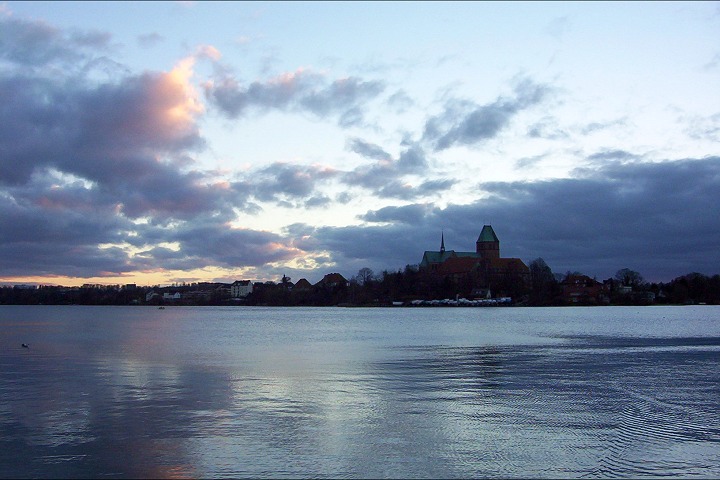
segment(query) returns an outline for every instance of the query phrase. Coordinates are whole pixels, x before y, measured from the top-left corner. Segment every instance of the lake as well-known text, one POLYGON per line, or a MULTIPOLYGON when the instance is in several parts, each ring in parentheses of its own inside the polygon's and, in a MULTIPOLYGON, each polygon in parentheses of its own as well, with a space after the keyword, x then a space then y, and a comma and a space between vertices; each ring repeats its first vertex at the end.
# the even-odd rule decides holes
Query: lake
POLYGON ((126 478, 329 477, 333 478, 600 477, 720 477, 720 306, 544 308, 364 308, 151 307, 0 306, 0 478, 126 478))

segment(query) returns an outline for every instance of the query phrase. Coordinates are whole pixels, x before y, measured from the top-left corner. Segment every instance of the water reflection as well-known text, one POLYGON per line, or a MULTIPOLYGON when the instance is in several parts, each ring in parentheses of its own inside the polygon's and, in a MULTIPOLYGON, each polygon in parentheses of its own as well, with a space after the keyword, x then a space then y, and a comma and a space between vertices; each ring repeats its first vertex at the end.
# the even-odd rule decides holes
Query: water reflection
POLYGON ((419 330, 407 336, 405 323, 393 324, 394 317, 363 319, 345 326, 322 319, 304 330, 279 316, 268 321, 277 330, 269 331, 261 323, 234 319, 220 321, 216 310, 186 310, 176 318, 150 311, 145 319, 131 309, 130 316, 99 324, 91 318, 63 317, 41 326, 12 319, 5 323, 0 345, 0 477, 72 478, 303 477, 497 477, 720 476, 720 401, 720 335, 637 337, 617 327, 617 334, 580 335, 554 322, 546 326, 554 338, 526 341, 527 330, 509 322, 499 344, 459 344, 457 333, 463 327, 477 337, 497 324, 469 318, 451 319, 445 336, 434 319, 412 317, 419 330), (34 335, 31 349, 21 349, 19 339, 34 335), (523 330, 522 342, 511 343, 513 329, 523 330))

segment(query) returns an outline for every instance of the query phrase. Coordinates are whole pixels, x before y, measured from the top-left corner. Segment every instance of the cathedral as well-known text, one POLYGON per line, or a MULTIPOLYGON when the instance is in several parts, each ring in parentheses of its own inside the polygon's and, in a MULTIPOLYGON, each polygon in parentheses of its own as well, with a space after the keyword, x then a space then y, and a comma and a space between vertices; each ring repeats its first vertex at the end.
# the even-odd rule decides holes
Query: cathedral
POLYGON ((491 225, 484 225, 476 243, 476 248, 474 252, 458 252, 445 249, 444 232, 441 236, 440 251, 425 251, 422 260, 419 265, 421 271, 443 278, 448 278, 456 282, 470 279, 478 287, 483 288, 500 289, 512 282, 521 282, 527 284, 529 280, 529 268, 519 258, 500 258, 500 241, 499 240, 491 225))

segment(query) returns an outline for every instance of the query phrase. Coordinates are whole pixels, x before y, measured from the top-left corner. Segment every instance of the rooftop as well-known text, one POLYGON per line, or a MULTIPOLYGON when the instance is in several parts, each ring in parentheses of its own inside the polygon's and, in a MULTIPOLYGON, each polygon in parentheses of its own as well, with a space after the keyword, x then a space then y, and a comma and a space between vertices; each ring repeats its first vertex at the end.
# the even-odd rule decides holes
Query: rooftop
POLYGON ((493 229, 490 225, 484 225, 482 230, 478 238, 477 242, 499 242, 499 240, 495 233, 493 229))

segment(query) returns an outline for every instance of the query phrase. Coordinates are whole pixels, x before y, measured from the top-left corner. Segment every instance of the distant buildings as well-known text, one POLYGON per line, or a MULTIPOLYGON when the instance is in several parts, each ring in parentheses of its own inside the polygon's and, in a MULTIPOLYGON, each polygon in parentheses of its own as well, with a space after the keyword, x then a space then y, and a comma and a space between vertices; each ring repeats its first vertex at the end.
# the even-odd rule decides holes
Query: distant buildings
POLYGON ((562 291, 561 297, 564 302, 570 304, 597 304, 605 301, 606 295, 604 295, 606 290, 603 284, 585 275, 577 274, 571 274, 566 276, 560 284, 562 291))
POLYGON ((315 286, 322 287, 330 288, 341 287, 348 287, 349 283, 341 274, 337 273, 331 273, 325 275, 322 280, 320 280, 315 286))
POLYGON ((307 280, 303 278, 297 281, 294 285, 294 290, 297 291, 310 291, 312 288, 312 284, 307 280))
POLYGON ((490 289, 494 291, 507 290, 514 285, 527 285, 529 281, 530 271, 523 261, 517 258, 501 258, 500 253, 500 242, 491 225, 484 225, 476 243, 476 250, 472 252, 463 252, 445 249, 444 233, 441 237, 440 251, 425 251, 419 266, 421 271, 437 278, 450 280, 456 283, 464 282, 470 284, 476 289, 490 289))
POLYGON ((253 290, 253 282, 249 280, 243 280, 239 281, 236 281, 230 285, 230 296, 233 298, 244 298, 251 294, 253 290))

